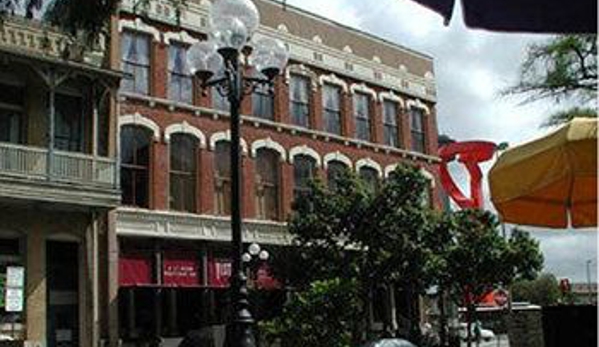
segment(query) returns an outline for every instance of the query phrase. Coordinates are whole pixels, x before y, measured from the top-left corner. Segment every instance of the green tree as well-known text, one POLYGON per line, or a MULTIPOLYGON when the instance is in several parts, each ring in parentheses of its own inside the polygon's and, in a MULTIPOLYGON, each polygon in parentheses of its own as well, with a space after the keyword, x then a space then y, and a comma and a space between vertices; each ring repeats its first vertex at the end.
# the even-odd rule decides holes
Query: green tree
POLYGON ((439 284, 448 289, 451 296, 458 305, 462 305, 467 308, 468 340, 470 345, 471 323, 474 319, 476 305, 485 294, 499 286, 508 286, 516 280, 523 279, 533 279, 542 267, 543 259, 538 242, 531 238, 529 234, 519 229, 515 229, 509 239, 505 240, 497 231, 498 223, 494 215, 487 211, 473 210, 464 210, 446 214, 440 223, 437 231, 443 233, 445 240, 449 241, 437 256, 435 268, 439 284))
MULTIPOLYGON (((285 270, 274 272, 286 277, 287 284, 294 286, 301 293, 312 288, 313 282, 341 278, 355 282, 356 303, 346 307, 355 309, 356 314, 348 325, 352 327, 351 339, 354 345, 372 337, 368 325, 369 308, 372 303, 372 294, 377 286, 395 284, 400 285, 415 303, 418 294, 422 293, 430 280, 426 270, 426 264, 430 255, 423 246, 424 231, 432 226, 431 210, 423 201, 429 183, 416 167, 400 165, 387 181, 377 192, 371 191, 363 181, 348 171, 335 180, 334 188, 330 189, 319 182, 313 183, 311 191, 294 203, 294 212, 289 223, 289 229, 294 238, 294 247, 289 250, 285 270)), ((412 339, 418 339, 418 320, 415 311, 407 314, 411 320, 412 339)), ((333 344, 316 345, 309 340, 300 346, 337 346, 333 344)), ((294 321, 297 326, 309 326, 310 322, 294 321)), ((302 317, 285 315, 281 319, 297 319, 302 317)), ((341 320, 330 318, 331 322, 341 320)))
POLYGON ((531 102, 544 99, 552 100, 558 103, 565 101, 576 102, 580 105, 555 112, 549 115, 543 126, 555 126, 569 121, 575 117, 597 117, 597 35, 560 35, 542 43, 529 46, 527 56, 522 65, 520 81, 515 85, 505 90, 503 95, 519 95, 525 97, 524 102, 531 102))
POLYGON ((539 278, 532 280, 523 280, 515 282, 512 287, 512 296, 514 301, 523 301, 542 306, 547 306, 557 304, 560 298, 561 294, 558 281, 553 274, 542 274, 539 278))

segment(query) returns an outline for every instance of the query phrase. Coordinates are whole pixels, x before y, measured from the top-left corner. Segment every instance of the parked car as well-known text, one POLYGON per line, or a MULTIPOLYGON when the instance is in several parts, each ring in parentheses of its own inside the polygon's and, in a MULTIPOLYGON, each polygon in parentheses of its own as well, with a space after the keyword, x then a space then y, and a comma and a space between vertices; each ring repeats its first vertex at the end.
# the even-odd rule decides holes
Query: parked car
POLYGON ((405 339, 395 338, 384 338, 386 339, 381 339, 370 342, 363 346, 364 347, 418 347, 405 339))
MULTIPOLYGON (((495 338, 495 334, 492 330, 486 329, 481 326, 480 329, 480 336, 481 340, 488 342, 495 338)), ((459 328, 459 335, 462 340, 466 342, 468 338, 467 329, 467 323, 460 323, 459 328)), ((476 340, 476 324, 472 322, 471 327, 471 340, 474 341, 476 340)))

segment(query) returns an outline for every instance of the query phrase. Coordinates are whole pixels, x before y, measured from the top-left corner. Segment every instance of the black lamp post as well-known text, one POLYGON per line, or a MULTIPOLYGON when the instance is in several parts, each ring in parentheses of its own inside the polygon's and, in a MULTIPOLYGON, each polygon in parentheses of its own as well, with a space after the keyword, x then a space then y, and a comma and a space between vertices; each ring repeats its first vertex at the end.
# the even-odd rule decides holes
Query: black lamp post
POLYGON ((231 145, 230 150, 231 172, 231 220, 232 242, 232 274, 230 290, 233 304, 232 317, 227 327, 225 346, 230 347, 254 347, 255 343, 252 328, 254 322, 249 309, 247 282, 244 272, 242 258, 243 250, 241 208, 242 204, 241 179, 240 130, 240 108, 243 98, 259 86, 265 85, 272 89, 274 79, 282 71, 288 60, 288 54, 285 47, 280 41, 268 38, 257 40, 254 48, 250 42, 253 34, 259 26, 259 13, 252 0, 216 0, 212 5, 210 12, 210 22, 212 30, 210 40, 194 44, 188 52, 188 61, 191 72, 200 80, 202 89, 213 87, 224 97, 228 99, 230 106, 231 145), (252 66, 259 76, 248 77, 243 74, 247 65, 252 66), (251 65, 249 63, 252 50, 251 65))

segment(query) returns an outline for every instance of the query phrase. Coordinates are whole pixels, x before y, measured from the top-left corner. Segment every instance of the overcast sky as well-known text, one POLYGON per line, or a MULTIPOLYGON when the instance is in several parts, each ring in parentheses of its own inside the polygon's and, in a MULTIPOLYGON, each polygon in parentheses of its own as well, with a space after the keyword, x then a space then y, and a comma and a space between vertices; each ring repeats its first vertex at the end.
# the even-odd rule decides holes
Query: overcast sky
MULTIPOLYGON (((539 127, 548 111, 557 106, 550 103, 520 104, 521 100, 498 97, 498 92, 518 80, 520 63, 524 60, 527 44, 545 41, 549 36, 542 35, 493 33, 465 28, 460 12, 455 13, 449 27, 444 26, 442 18, 433 12, 409 0, 287 0, 287 3, 430 55, 434 57, 438 99, 437 108, 439 132, 448 135, 457 140, 487 140, 499 143, 506 141, 513 145, 533 139, 547 132, 539 127)), ((597 233, 593 231, 551 230, 539 230, 532 233, 540 241, 545 258, 545 271, 550 272, 560 278, 567 277, 576 282, 586 282, 586 261, 592 258, 591 279, 596 281, 597 261, 597 233)), ((455 166, 451 168, 457 180, 464 182, 464 177, 455 166)))

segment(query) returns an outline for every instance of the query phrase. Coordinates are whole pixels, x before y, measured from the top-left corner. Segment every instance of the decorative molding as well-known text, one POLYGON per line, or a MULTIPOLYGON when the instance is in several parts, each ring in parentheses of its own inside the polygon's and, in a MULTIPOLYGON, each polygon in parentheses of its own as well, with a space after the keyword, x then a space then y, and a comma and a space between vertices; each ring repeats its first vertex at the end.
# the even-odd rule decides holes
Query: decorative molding
POLYGON ((145 127, 152 131, 154 141, 160 141, 160 127, 152 120, 141 115, 141 114, 137 112, 133 114, 125 115, 119 117, 119 127, 127 125, 132 125, 145 127))
POLYGON ((285 71, 285 81, 289 86, 291 75, 296 74, 310 79, 311 83, 312 91, 316 91, 318 87, 319 79, 318 75, 313 71, 309 68, 302 64, 291 64, 293 65, 288 65, 285 71))
POLYGON ((384 172, 384 178, 388 178, 391 172, 392 172, 397 168, 398 164, 397 162, 396 164, 392 164, 385 167, 384 172))
POLYGON ((348 93, 348 86, 346 82, 338 77, 333 73, 332 74, 319 76, 319 82, 321 86, 327 83, 331 84, 336 85, 342 88, 345 93, 348 93))
POLYGON ((315 35, 312 39, 312 41, 318 44, 323 44, 323 40, 322 39, 319 35, 315 35))
POLYGON ((189 124, 185 120, 184 122, 169 125, 164 131, 164 140, 166 143, 170 143, 170 139, 173 134, 177 133, 181 133, 188 134, 194 137, 199 140, 201 148, 206 148, 206 138, 201 130, 189 124))
POLYGON ((170 45, 172 41, 179 42, 191 45, 192 45, 201 41, 200 40, 190 35, 187 31, 184 30, 177 32, 166 32, 163 36, 165 44, 170 45))
MULTIPOLYGON (((227 131, 217 132, 212 134, 209 139, 209 146, 210 150, 215 150, 216 144, 221 141, 226 141, 230 142, 231 141, 231 137, 230 130, 225 130, 227 131)), ((243 155, 247 155, 248 153, 248 148, 247 143, 242 137, 240 140, 240 147, 241 145, 243 155)))
POLYGON ((420 169, 420 173, 430 182, 431 188, 435 188, 435 178, 433 174, 424 168, 422 166, 420 169))
POLYGON ((380 164, 370 158, 365 158, 358 160, 356 163, 356 172, 360 173, 359 172, 361 168, 366 167, 371 168, 377 171, 379 177, 383 177, 383 171, 380 164))
MULTIPOLYGON (((116 214, 116 233, 121 236, 163 238, 187 240, 199 240, 225 242, 230 242, 231 238, 230 225, 230 218, 224 217, 192 214, 167 211, 155 211, 143 209, 119 207, 116 214)), ((242 230, 244 242, 274 245, 290 245, 293 237, 288 233, 285 223, 244 219, 242 230)))
POLYGON ((289 33, 289 31, 288 27, 284 24, 280 24, 277 26, 277 30, 278 30, 285 33, 289 33))
POLYGON ((408 110, 412 108, 419 108, 423 110, 424 110, 427 115, 430 115, 431 112, 429 107, 418 99, 411 99, 407 101, 406 105, 408 110))
POLYGON ((434 76, 433 72, 429 71, 427 71, 424 76, 425 79, 428 80, 434 80, 435 77, 434 76))
POLYGON ((398 103, 402 109, 405 108, 406 104, 404 100, 399 96, 395 94, 392 90, 391 90, 387 92, 383 92, 379 93, 379 100, 381 103, 385 100, 390 100, 398 103))
POLYGON ((356 94, 354 93, 358 92, 366 94, 371 95, 372 99, 376 101, 377 95, 377 94, 375 90, 369 87, 364 83, 353 83, 350 87, 351 94, 356 94))
POLYGON ((294 147, 289 150, 289 162, 293 165, 295 156, 300 155, 304 155, 312 158, 316 161, 316 165, 317 167, 321 167, 322 165, 322 161, 321 157, 315 150, 311 148, 306 145, 301 145, 303 146, 298 146, 294 147))
POLYGON ((282 161, 286 161, 286 151, 282 145, 268 137, 269 138, 254 141, 251 146, 251 155, 255 158, 259 149, 264 148, 271 149, 277 151, 280 155, 282 161))
POLYGON ((373 56, 372 60, 376 63, 382 63, 381 58, 379 56, 375 55, 376 56, 373 56))
POLYGON ((343 51, 346 53, 353 54, 353 48, 352 50, 351 46, 347 45, 343 48, 343 51))
POLYGON ((140 18, 136 18, 135 20, 121 19, 119 21, 119 32, 121 33, 125 29, 146 33, 151 35, 154 41, 158 42, 162 41, 160 39, 161 34, 159 30, 153 26, 147 24, 140 18))
POLYGON ((351 159, 349 157, 338 151, 334 152, 332 152, 325 155, 323 159, 324 167, 326 170, 329 162, 334 161, 339 161, 347 165, 347 167, 351 169, 353 167, 351 159))

